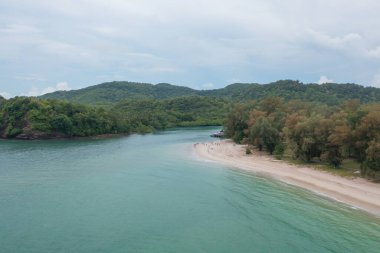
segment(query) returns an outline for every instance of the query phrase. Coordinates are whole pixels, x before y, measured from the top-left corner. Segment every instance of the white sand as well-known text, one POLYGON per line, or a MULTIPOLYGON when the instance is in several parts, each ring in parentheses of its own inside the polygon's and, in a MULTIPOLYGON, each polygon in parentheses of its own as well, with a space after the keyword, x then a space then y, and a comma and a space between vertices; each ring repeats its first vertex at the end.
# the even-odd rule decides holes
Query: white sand
POLYGON ((289 164, 285 162, 276 160, 273 157, 259 153, 248 155, 245 154, 246 145, 238 145, 228 140, 214 142, 194 144, 195 152, 200 157, 245 170, 267 175, 293 185, 299 186, 312 191, 320 193, 344 203, 367 211, 380 217, 380 184, 373 183, 361 178, 351 179, 341 177, 322 171, 306 167, 301 167, 289 164))

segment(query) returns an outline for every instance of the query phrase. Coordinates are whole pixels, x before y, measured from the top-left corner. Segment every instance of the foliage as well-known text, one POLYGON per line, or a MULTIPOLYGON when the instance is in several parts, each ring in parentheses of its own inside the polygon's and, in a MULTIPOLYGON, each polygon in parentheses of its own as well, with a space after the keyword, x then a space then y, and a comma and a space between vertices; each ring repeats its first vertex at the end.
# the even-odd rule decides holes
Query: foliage
POLYGON ((284 152, 285 152, 285 145, 282 143, 277 143, 276 145, 273 153, 276 158, 276 159, 281 160, 282 160, 284 152))
POLYGON ((338 105, 347 100, 356 99, 363 103, 376 102, 380 102, 380 89, 352 84, 337 84, 331 83, 319 85, 317 84, 304 84, 298 81, 288 80, 281 80, 276 82, 263 85, 257 84, 240 83, 232 84, 224 88, 211 90, 197 90, 185 87, 168 84, 159 84, 155 85, 144 83, 122 82, 109 82, 88 87, 80 90, 64 91, 59 91, 52 93, 43 95, 42 98, 47 99, 56 99, 65 100, 77 103, 103 105, 112 105, 127 99, 168 99, 186 96, 198 96, 229 99, 235 102, 245 102, 251 100, 262 100, 266 98, 276 97, 280 97, 286 101, 293 100, 299 100, 315 102, 320 102, 329 105, 338 105))
POLYGON ((256 145, 261 151, 264 146, 267 149, 270 154, 272 154, 276 145, 279 141, 279 134, 277 130, 276 130, 268 119, 264 117, 259 117, 261 118, 258 118, 254 125, 249 129, 249 133, 248 138, 252 144, 256 145))
POLYGON ((151 132, 157 129, 164 129, 169 127, 188 126, 222 125, 223 120, 226 116, 227 109, 230 105, 230 102, 217 98, 208 98, 195 96, 162 100, 147 99, 133 100, 126 100, 119 103, 112 107, 107 108, 81 105, 55 100, 43 100, 35 98, 19 97, 8 100, 1 104, 0 109, 0 135, 4 138, 51 138, 55 137, 90 136, 105 134, 128 133, 142 133, 151 132))
POLYGON ((256 146, 259 150, 266 149, 270 154, 274 153, 277 159, 281 159, 285 150, 289 150, 293 158, 308 162, 324 162, 338 168, 344 159, 355 159, 361 164, 362 174, 374 178, 380 177, 380 103, 362 104, 357 100, 350 100, 338 106, 327 106, 321 103, 309 103, 297 100, 287 101, 277 98, 268 98, 255 104, 255 106, 249 108, 240 106, 238 111, 235 107, 227 117, 225 125, 227 135, 235 140, 236 133, 242 134, 239 139, 246 139, 249 144, 256 146), (245 118, 241 115, 250 115, 245 118))
POLYGON ((110 133, 123 133, 128 132, 116 118, 112 117, 111 113, 101 108, 97 108, 80 105, 76 105, 65 102, 53 100, 40 100, 36 98, 18 97, 8 100, 0 106, 0 110, 1 120, 0 135, 5 138, 39 138, 60 137, 83 136, 89 136, 110 133))
POLYGON ((230 112, 227 117, 225 121, 226 135, 232 138, 235 142, 240 143, 243 139, 245 134, 244 131, 247 127, 247 115, 242 105, 235 105, 230 112))
POLYGON ((163 129, 171 127, 184 126, 196 126, 219 125, 223 125, 223 119, 226 117, 228 108, 231 103, 223 99, 215 98, 208 98, 196 96, 190 96, 188 97, 184 97, 162 100, 147 99, 139 100, 125 100, 114 106, 114 110, 118 111, 122 114, 124 118, 132 119, 132 121, 141 123, 141 126, 150 126, 156 129, 163 129))

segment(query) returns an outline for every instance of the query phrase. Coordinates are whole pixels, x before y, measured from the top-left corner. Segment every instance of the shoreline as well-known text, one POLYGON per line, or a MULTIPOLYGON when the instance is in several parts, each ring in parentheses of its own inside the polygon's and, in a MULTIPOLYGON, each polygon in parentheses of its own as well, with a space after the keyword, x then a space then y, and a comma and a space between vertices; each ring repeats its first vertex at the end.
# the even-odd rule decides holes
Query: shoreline
POLYGON ((208 127, 212 128, 216 127, 220 127, 222 125, 196 125, 194 126, 179 126, 171 127, 163 129, 155 129, 151 132, 142 132, 120 133, 109 133, 87 136, 72 136, 61 134, 48 134, 41 132, 37 131, 31 134, 30 133, 26 134, 22 134, 14 137, 10 137, 10 138, 0 135, 0 140, 7 140, 28 141, 51 140, 67 140, 98 139, 106 139, 122 137, 126 137, 134 135, 142 135, 162 132, 165 131, 170 131, 180 129, 187 129, 203 127, 208 127))
POLYGON ((306 189, 334 200, 365 211, 374 215, 380 218, 380 185, 361 178, 350 179, 335 175, 322 171, 303 166, 293 165, 261 153, 255 153, 248 155, 245 154, 245 145, 236 144, 229 140, 222 140, 213 142, 201 143, 197 143, 193 145, 194 150, 196 155, 205 159, 213 161, 247 171, 265 175, 280 181, 306 189))

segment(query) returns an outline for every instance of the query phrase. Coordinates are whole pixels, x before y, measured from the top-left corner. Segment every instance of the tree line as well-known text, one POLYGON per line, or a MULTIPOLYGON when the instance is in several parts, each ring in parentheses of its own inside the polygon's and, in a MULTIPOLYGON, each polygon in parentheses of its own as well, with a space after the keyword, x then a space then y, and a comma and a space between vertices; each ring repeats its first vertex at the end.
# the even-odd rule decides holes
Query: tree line
POLYGON ((0 137, 26 139, 82 137, 106 134, 119 134, 144 133, 171 127, 184 126, 221 125, 228 112, 229 102, 222 99, 192 96, 164 100, 144 99, 133 99, 125 100, 113 106, 92 106, 67 102, 59 100, 45 100, 33 97, 17 97, 7 100, 0 97, 0 137))
POLYGON ((369 177, 380 179, 380 103, 362 104, 357 100, 349 100, 337 106, 330 106, 320 103, 296 100, 286 101, 276 96, 259 101, 253 101, 249 103, 235 105, 228 115, 225 124, 226 134, 238 143, 246 143, 254 146, 260 150, 265 150, 281 159, 283 155, 287 154, 293 158, 306 162, 310 162, 315 160, 329 164, 334 167, 339 168, 343 160, 348 158, 354 159, 361 164, 361 174, 369 177))

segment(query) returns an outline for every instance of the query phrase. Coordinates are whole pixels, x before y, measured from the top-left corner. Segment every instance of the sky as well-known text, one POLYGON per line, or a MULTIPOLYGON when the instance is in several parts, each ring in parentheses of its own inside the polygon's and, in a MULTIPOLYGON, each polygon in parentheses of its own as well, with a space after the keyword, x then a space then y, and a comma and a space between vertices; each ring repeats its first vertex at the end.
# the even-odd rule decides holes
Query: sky
POLYGON ((380 0, 315 0, 311 1, 299 0, 125 0, 63 0, 59 1, 43 0, 0 0, 0 95, 8 98, 21 95, 34 96, 58 90, 76 89, 110 81, 130 81, 156 83, 165 82, 200 89, 220 88, 235 82, 267 83, 282 79, 300 80, 305 83, 356 83, 366 86, 380 87, 380 0))

